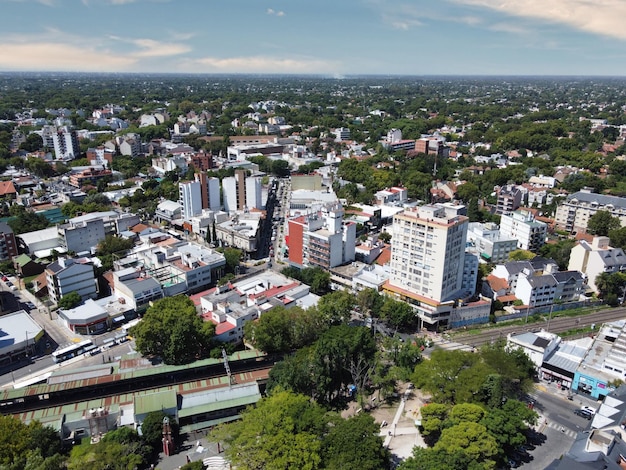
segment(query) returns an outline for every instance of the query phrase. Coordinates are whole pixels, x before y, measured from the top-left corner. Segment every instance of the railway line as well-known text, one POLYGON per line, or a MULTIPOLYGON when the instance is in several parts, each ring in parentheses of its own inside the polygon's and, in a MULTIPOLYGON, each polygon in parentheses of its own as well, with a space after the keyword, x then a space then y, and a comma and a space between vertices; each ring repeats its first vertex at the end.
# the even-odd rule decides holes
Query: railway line
POLYGON ((477 346, 506 337, 509 333, 519 333, 529 331, 537 331, 543 328, 553 333, 558 333, 567 331, 578 328, 589 327, 594 324, 597 330, 602 323, 626 318, 626 308, 621 307, 572 317, 555 317, 554 314, 550 320, 548 315, 543 315, 544 321, 522 324, 493 326, 474 333, 466 333, 451 334, 451 339, 456 342, 466 344, 472 346, 477 346))
MULTIPOLYGON (((52 385, 44 384, 35 385, 18 389, 0 391, 0 414, 14 414, 43 409, 96 399, 100 399, 124 394, 156 389, 162 387, 190 384, 208 383, 226 375, 223 362, 216 361, 209 364, 204 364, 197 367, 190 366, 182 367, 178 370, 171 367, 166 370, 138 375, 133 374, 129 375, 114 373, 103 376, 52 385)), ((235 361, 229 361, 230 369, 233 376, 264 370, 269 370, 279 358, 272 356, 263 356, 235 361)))

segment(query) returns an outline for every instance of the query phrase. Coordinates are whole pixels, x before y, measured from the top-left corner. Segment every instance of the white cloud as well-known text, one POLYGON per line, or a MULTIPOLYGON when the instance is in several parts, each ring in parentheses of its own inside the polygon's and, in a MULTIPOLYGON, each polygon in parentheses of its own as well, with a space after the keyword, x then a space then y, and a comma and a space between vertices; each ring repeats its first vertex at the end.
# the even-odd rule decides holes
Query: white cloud
POLYGON ((49 42, 34 42, 30 43, 14 43, 9 46, 5 43, 6 47, 0 48, 0 69, 9 70, 38 70, 61 71, 116 71, 129 70, 136 61, 135 59, 104 51, 93 50, 87 47, 80 47, 68 44, 49 42))
POLYGON ((270 8, 269 7, 266 11, 266 12, 268 15, 272 15, 280 17, 282 17, 286 15, 284 11, 275 11, 274 9, 270 8))
POLYGON ((150 39, 138 39, 130 41, 130 42, 136 45, 140 50, 131 54, 138 57, 159 57, 179 55, 189 52, 192 49, 186 45, 167 42, 163 42, 150 39))
POLYGON ((493 0, 451 0, 455 3, 485 8, 512 16, 539 19, 548 22, 565 24, 580 30, 595 34, 622 39, 626 39, 626 28, 624 28, 624 19, 626 15, 626 2, 621 0, 493 0))
POLYGON ((249 56, 247 57, 232 57, 228 58, 206 57, 194 60, 187 63, 186 67, 190 72, 223 73, 297 73, 324 74, 336 72, 340 68, 336 62, 310 58, 281 58, 261 56, 249 56))

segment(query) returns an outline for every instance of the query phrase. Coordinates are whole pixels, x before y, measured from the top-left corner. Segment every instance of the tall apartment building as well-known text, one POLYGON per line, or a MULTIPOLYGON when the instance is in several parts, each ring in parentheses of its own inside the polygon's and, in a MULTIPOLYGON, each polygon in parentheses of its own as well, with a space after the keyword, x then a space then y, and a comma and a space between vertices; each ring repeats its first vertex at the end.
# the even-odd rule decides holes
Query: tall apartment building
POLYGON ((198 181, 187 181, 179 183, 179 203, 181 206, 182 217, 186 220, 188 220, 192 217, 199 215, 202 211, 203 207, 202 192, 201 183, 198 181))
POLYGON ((329 269, 355 260, 356 223, 343 221, 344 211, 340 204, 330 204, 311 214, 302 215, 289 220, 288 227, 287 245, 289 249, 289 263, 297 267, 318 266, 329 269))
POLYGON ((545 244, 547 233, 547 225, 546 223, 535 220, 533 214, 529 211, 519 210, 501 215, 500 228, 500 234, 505 237, 517 239, 517 248, 532 251, 536 251, 545 244))
POLYGON ((423 326, 433 328, 441 326, 460 326, 488 321, 490 303, 486 301, 472 302, 468 303, 464 300, 475 293, 479 257, 465 252, 468 226, 468 217, 459 214, 451 208, 439 205, 426 205, 396 214, 393 219, 392 236, 392 254, 390 264, 390 279, 383 286, 383 290, 388 294, 407 302, 413 307, 423 326))
POLYGON ((580 232, 586 232, 589 218, 599 211, 609 211, 611 215, 620 219, 622 227, 626 226, 626 198, 592 193, 589 189, 584 189, 568 196, 564 202, 557 208, 555 218, 556 226, 571 233, 580 232))
POLYGON ((219 211, 221 207, 221 192, 219 179, 215 177, 209 178, 204 171, 194 174, 195 181, 200 182, 202 207, 204 209, 209 209, 213 211, 219 211))
POLYGON ((430 205, 426 205, 394 215, 392 233, 392 254, 390 264, 390 284, 413 292, 439 302, 453 300, 459 296, 462 288, 466 238, 467 236, 468 218, 464 216, 449 217, 444 208, 430 205))
POLYGON ((56 160, 72 160, 79 157, 80 153, 80 148, 76 131, 67 129, 64 129, 52 134, 52 141, 56 160))
POLYGON ((224 210, 228 212, 239 210, 261 209, 262 205, 261 180, 257 177, 247 177, 245 170, 235 170, 235 177, 227 177, 222 180, 224 210))

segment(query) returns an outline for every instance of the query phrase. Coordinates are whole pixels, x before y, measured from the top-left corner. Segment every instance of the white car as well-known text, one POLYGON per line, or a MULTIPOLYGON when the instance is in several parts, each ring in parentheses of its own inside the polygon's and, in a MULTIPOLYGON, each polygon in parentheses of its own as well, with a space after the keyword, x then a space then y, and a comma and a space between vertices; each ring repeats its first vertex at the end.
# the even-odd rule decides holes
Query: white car
POLYGON ((593 416, 596 412, 596 410, 592 408, 587 406, 584 406, 580 408, 580 409, 589 413, 593 416))

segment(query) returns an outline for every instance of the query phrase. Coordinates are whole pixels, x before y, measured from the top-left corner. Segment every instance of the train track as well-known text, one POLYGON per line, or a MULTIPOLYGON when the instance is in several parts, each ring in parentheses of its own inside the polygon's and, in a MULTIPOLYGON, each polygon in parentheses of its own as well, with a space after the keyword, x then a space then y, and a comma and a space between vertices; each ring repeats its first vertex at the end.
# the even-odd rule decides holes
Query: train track
MULTIPOLYGON (((26 394, 20 399, 7 400, 0 403, 0 414, 16 414, 96 399, 101 399, 118 395, 153 390, 164 387, 173 386, 221 377, 226 375, 222 364, 216 364, 216 366, 197 371, 191 374, 160 374, 153 376, 148 375, 143 380, 123 381, 114 382, 101 387, 79 387, 63 389, 43 395, 41 394, 35 396, 26 394), (45 395, 47 399, 41 399, 45 395)), ((275 358, 271 357, 244 363, 237 361, 230 362, 233 375, 265 370, 269 371, 274 365, 275 358)))
POLYGON ((618 308, 571 317, 552 317, 550 320, 548 315, 543 315, 544 321, 512 325, 504 325, 489 327, 474 333, 460 333, 451 335, 451 340, 456 342, 474 346, 478 346, 482 344, 504 338, 511 333, 520 333, 530 331, 537 331, 541 329, 547 330, 552 333, 559 333, 579 328, 589 327, 594 324, 597 331, 602 323, 626 318, 626 308, 618 308))

